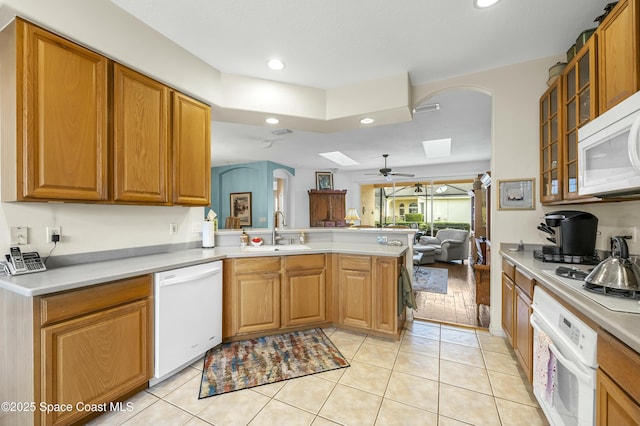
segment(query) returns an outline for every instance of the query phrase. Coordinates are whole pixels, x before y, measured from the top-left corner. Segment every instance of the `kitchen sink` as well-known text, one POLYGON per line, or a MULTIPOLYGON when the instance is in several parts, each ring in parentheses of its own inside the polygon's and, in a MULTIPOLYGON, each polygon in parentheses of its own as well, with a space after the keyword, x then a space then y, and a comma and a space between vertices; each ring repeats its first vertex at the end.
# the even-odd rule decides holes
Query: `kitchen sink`
POLYGON ((248 246, 244 248, 244 252, 261 252, 294 251, 299 251, 308 250, 312 249, 308 246, 299 244, 294 244, 292 245, 275 245, 253 246, 248 246))

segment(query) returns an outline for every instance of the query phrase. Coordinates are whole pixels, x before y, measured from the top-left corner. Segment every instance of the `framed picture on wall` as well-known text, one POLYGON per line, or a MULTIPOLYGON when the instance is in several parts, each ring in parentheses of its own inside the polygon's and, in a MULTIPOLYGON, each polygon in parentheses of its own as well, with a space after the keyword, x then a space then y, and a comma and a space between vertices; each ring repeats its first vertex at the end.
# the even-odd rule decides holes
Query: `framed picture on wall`
POLYGON ((498 210, 533 210, 535 207, 534 177, 527 179, 499 180, 498 183, 499 201, 498 206, 498 210))
POLYGON ((230 216, 238 217, 240 221, 240 226, 251 226, 252 224, 251 192, 242 192, 238 193, 230 193, 230 216))
POLYGON ((331 172, 316 172, 316 190, 333 190, 333 176, 331 172))

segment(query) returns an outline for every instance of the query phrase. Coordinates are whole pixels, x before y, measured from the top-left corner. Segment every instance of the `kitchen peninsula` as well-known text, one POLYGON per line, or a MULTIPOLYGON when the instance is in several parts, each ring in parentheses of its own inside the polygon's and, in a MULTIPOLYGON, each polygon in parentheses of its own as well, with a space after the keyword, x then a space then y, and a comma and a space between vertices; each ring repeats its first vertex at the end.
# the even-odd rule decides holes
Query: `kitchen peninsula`
MULTIPOLYGON (((153 285, 151 273, 219 260, 224 262, 223 328, 225 340, 331 325, 397 339, 404 324, 404 312, 398 313, 398 276, 401 266, 406 264, 413 231, 387 230, 304 230, 282 230, 293 234, 304 231, 310 241, 303 248, 291 246, 288 250, 253 252, 236 244, 209 249, 196 248, 50 269, 40 273, 0 278, 1 321, 0 336, 6 347, 12 348, 2 363, 0 373, 8 386, 2 386, 2 401, 34 401, 39 409, 41 402, 55 404, 83 402, 97 404, 118 400, 145 388, 153 370, 153 285), (375 242, 378 235, 402 242, 402 245, 380 245, 375 242), (69 380, 69 371, 83 371, 77 380, 69 380), (74 345, 65 345, 71 338, 74 345)), ((85 414, 74 410, 69 413, 29 411, 0 413, 2 423, 66 424, 82 419, 85 414)), ((222 231, 218 239, 239 241, 237 231, 222 231)))

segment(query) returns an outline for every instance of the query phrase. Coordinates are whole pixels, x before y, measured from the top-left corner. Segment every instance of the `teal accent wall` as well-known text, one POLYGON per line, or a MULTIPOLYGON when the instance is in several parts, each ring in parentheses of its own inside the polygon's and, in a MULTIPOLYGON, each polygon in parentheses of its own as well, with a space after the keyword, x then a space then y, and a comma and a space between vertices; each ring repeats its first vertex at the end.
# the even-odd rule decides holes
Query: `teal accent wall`
MULTIPOLYGON (((269 228, 273 226, 274 201, 273 194, 273 172, 277 169, 283 169, 295 176, 295 169, 274 162, 266 161, 231 165, 227 166, 215 167, 211 168, 211 203, 209 207, 217 213, 219 227, 224 228, 225 220, 231 214, 230 199, 230 193, 251 192, 252 214, 252 228, 269 228), (260 222, 260 218, 266 218, 266 222, 260 222)), ((209 210, 205 208, 205 217, 209 210)))

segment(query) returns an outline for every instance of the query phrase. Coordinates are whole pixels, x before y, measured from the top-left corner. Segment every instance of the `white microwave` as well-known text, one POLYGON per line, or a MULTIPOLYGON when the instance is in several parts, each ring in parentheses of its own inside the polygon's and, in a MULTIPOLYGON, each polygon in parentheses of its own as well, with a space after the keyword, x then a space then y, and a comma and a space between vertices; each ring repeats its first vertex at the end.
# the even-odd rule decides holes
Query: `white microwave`
POLYGON ((579 194, 603 197, 640 197, 640 93, 639 91, 622 102, 579 129, 578 134, 579 142, 578 146, 579 176, 579 194))

